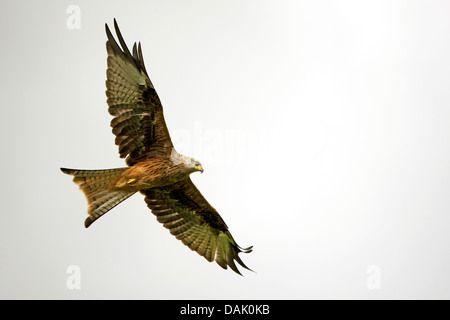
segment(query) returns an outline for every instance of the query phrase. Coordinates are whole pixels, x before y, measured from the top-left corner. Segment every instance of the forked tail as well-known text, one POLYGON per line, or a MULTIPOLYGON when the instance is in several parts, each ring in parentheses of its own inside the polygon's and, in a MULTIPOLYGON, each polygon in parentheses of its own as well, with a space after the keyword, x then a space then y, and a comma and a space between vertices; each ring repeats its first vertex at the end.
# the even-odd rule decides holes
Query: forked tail
POLYGON ((82 170, 61 168, 61 171, 74 177, 73 181, 77 184, 84 193, 88 202, 88 212, 89 216, 85 221, 85 228, 89 227, 94 221, 135 193, 133 192, 110 190, 108 188, 109 183, 122 173, 126 168, 99 170, 82 170))

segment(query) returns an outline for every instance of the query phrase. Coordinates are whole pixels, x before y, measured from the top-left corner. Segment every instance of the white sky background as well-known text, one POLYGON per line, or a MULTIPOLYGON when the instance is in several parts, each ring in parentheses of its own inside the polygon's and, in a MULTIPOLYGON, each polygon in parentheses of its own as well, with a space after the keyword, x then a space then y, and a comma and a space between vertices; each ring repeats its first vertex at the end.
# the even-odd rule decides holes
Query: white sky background
POLYGON ((450 299, 449 215, 450 111, 450 5, 448 1, 95 1, 1 1, 0 6, 1 73, 0 118, 2 157, 0 298, 120 299, 125 298, 152 299, 416 299, 450 299), (114 143, 105 97, 106 57, 104 23, 112 24, 114 16, 130 49, 134 41, 141 41, 146 67, 163 103, 168 127, 178 151, 199 158, 206 171, 191 177, 208 201, 220 212, 240 246, 254 245, 253 253, 240 256, 256 273, 243 270, 244 278, 209 263, 171 236, 149 211, 140 194, 125 201, 86 230, 83 225, 87 208, 84 196, 59 167, 94 169, 124 166, 114 143), (80 6, 81 29, 69 30, 66 25, 68 5, 80 6), (81 289, 71 290, 66 286, 68 266, 79 265, 81 289), (375 275, 378 286, 370 286, 375 275))

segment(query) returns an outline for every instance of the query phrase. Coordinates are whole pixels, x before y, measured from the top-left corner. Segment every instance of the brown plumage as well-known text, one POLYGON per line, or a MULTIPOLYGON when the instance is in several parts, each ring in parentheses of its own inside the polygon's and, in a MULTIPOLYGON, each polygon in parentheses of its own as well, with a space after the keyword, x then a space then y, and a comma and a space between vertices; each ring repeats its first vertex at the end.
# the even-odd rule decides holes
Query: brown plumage
POLYGON ((131 54, 125 43, 114 18, 114 26, 120 46, 116 41, 105 23, 107 38, 106 46, 108 55, 107 66, 106 94, 109 113, 114 117, 111 122, 112 131, 116 137, 115 141, 121 158, 126 158, 127 167, 114 169, 98 170, 81 170, 61 168, 63 172, 74 176, 74 181, 84 193, 88 201, 88 218, 84 221, 87 228, 101 216, 137 192, 142 193, 148 206, 159 222, 187 246, 211 262, 215 261, 224 269, 230 268, 239 274, 235 261, 245 268, 250 270, 237 255, 241 252, 250 253, 253 247, 242 248, 236 244, 225 223, 218 213, 206 200, 188 177, 192 172, 203 171, 201 164, 193 158, 180 155, 174 148, 164 119, 162 105, 154 87, 149 78, 144 64, 141 45, 134 44, 131 54))

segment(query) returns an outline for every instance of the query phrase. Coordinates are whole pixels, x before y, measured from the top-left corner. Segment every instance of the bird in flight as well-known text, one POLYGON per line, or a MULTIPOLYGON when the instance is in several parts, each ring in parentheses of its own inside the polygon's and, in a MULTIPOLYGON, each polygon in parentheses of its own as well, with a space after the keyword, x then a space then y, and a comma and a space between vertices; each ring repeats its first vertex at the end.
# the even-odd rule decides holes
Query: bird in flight
POLYGON ((145 202, 160 223, 187 246, 210 262, 214 261, 224 269, 230 268, 237 273, 241 274, 234 261, 244 268, 250 270, 238 256, 241 252, 250 253, 253 247, 243 248, 236 243, 220 215, 206 200, 190 179, 189 174, 200 171, 204 172, 201 163, 193 158, 181 155, 175 150, 165 123, 161 102, 145 68, 141 46, 135 43, 130 53, 114 18, 114 26, 120 46, 114 38, 107 24, 105 24, 107 39, 106 45, 107 53, 107 70, 106 91, 108 110, 113 117, 111 125, 121 158, 126 158, 127 167, 101 170, 85 170, 61 168, 62 172, 74 176, 73 180, 85 194, 88 202, 88 216, 84 223, 86 228, 103 215, 126 199, 138 192, 145 196, 145 202))

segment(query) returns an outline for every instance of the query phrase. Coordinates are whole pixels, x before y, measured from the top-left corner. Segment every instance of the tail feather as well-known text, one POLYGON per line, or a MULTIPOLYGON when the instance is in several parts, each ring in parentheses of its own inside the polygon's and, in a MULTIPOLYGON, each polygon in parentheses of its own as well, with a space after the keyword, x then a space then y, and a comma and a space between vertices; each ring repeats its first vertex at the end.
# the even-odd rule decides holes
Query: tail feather
POLYGON ((134 192, 111 190, 107 189, 110 182, 123 172, 126 168, 99 170, 82 170, 61 168, 61 171, 74 177, 73 181, 77 184, 84 193, 88 202, 88 212, 89 216, 85 221, 85 228, 89 227, 93 222, 110 210, 134 194, 134 192))

